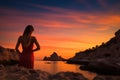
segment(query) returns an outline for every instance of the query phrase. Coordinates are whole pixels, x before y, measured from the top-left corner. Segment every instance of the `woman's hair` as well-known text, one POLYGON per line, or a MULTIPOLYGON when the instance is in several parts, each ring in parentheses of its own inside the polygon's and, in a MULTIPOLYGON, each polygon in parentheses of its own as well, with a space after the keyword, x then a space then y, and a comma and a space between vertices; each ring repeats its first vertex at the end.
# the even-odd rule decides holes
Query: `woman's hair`
POLYGON ((31 34, 34 30, 33 26, 31 25, 27 25, 24 31, 23 36, 23 44, 27 46, 28 45, 30 44, 31 40, 30 38, 31 34))
POLYGON ((34 29, 32 25, 27 25, 24 31, 23 36, 28 36, 33 30, 34 32, 34 29))

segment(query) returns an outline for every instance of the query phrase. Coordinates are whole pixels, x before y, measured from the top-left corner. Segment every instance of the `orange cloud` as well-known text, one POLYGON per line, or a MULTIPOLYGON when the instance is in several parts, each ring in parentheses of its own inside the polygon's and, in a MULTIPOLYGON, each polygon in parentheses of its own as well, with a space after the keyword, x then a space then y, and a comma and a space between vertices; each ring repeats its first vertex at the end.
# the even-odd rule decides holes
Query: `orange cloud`
MULTIPOLYGON (((15 25, 22 26, 24 25, 20 25, 20 23, 22 24, 31 23, 38 26, 50 27, 57 28, 83 28, 81 29, 89 28, 90 25, 95 24, 96 24, 96 27, 101 25, 101 27, 106 25, 117 24, 120 22, 120 16, 112 15, 109 14, 105 15, 104 15, 100 13, 101 14, 96 13, 98 14, 89 13, 89 14, 84 12, 84 13, 79 11, 75 11, 68 9, 57 8, 51 7, 42 6, 42 8, 46 8, 50 10, 54 10, 53 11, 64 13, 63 14, 51 13, 40 13, 42 12, 27 14, 29 13, 18 11, 10 10, 6 11, 8 10, 1 10, 4 12, 10 13, 8 14, 11 15, 18 14, 18 15, 6 17, 5 16, 1 19, 4 21, 0 22, 3 24, 1 24, 2 26, 7 25, 5 26, 12 25, 10 26, 15 25), (6 22, 8 22, 11 24, 6 24, 6 22), (35 15, 31 17, 30 15, 35 15), (11 11, 11 13, 8 12, 11 11), (8 19, 8 21, 5 20, 8 19), (66 12, 67 11, 69 12, 66 12), (23 15, 20 15, 21 14, 23 15)), ((39 7, 41 7, 40 5, 39 7)))

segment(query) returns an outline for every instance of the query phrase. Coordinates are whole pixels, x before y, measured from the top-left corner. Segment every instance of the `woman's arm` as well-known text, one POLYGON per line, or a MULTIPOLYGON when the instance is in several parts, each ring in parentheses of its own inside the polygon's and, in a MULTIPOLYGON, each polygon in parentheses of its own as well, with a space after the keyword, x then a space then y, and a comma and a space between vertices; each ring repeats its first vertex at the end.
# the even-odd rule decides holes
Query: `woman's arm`
POLYGON ((34 48, 33 51, 33 52, 36 51, 40 50, 40 46, 36 38, 34 37, 33 36, 33 40, 36 46, 35 50, 34 48))
POLYGON ((19 37, 17 41, 16 47, 15 48, 16 52, 21 53, 19 50, 20 42, 21 41, 20 38, 22 37, 19 37))

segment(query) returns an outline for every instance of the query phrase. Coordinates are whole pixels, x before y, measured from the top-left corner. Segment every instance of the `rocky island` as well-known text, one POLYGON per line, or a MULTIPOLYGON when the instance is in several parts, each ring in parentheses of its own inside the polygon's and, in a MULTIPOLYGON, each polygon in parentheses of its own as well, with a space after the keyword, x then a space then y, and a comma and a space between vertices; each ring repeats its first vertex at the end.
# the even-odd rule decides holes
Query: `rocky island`
POLYGON ((54 53, 50 55, 50 57, 45 56, 43 60, 48 61, 66 61, 66 59, 65 59, 60 56, 57 56, 59 55, 55 52, 52 52, 54 53))

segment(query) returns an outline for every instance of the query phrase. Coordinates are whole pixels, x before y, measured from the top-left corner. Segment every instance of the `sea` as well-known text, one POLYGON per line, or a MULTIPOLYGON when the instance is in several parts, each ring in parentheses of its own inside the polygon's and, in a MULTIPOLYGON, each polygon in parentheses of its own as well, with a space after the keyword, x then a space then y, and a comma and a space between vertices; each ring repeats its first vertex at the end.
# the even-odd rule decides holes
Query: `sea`
POLYGON ((86 71, 80 69, 80 65, 76 64, 69 64, 65 62, 67 61, 47 61, 35 60, 34 67, 34 69, 39 70, 45 71, 52 74, 55 74, 59 72, 69 72, 67 71, 71 72, 75 72, 83 74, 82 75, 90 80, 94 80, 93 79, 96 75, 96 74, 92 72, 86 71))

